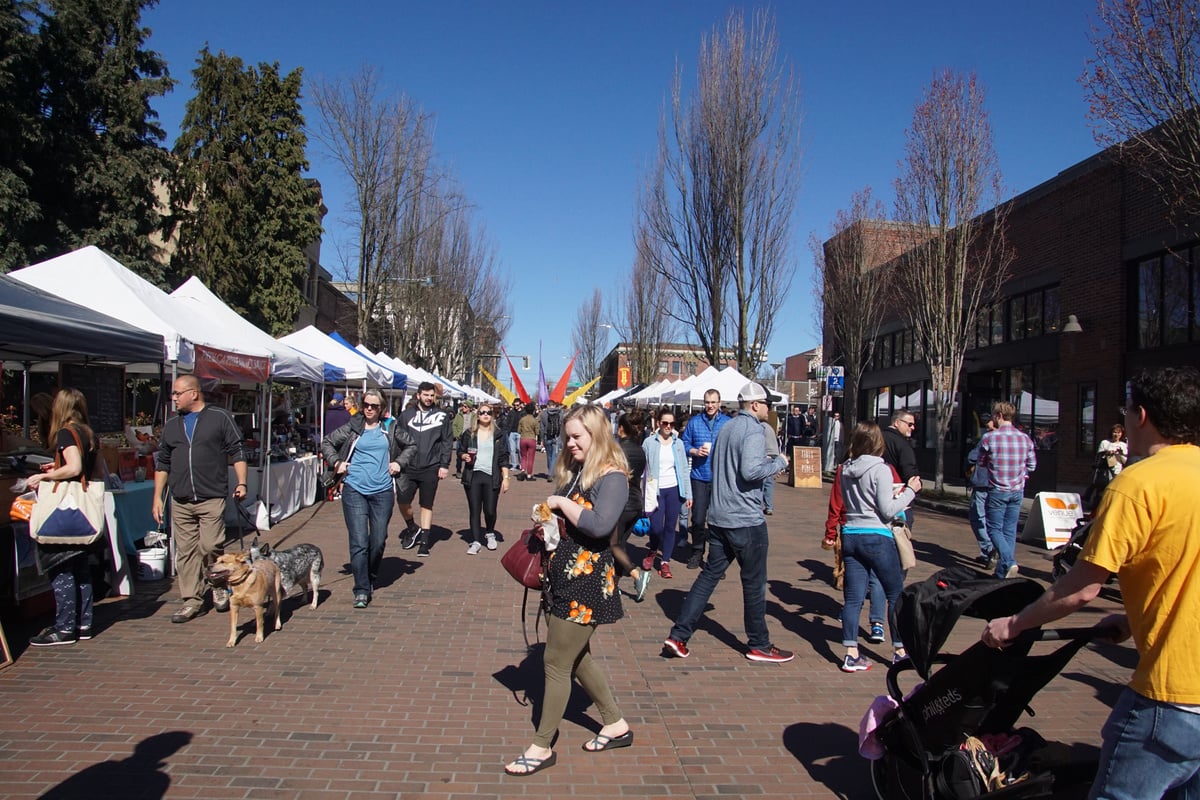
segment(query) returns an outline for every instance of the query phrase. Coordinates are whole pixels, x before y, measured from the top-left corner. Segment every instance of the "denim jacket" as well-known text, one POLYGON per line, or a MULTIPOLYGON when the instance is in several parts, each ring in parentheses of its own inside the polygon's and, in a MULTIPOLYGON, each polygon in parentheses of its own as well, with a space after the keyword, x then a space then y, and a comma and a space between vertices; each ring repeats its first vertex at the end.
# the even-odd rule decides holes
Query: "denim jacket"
MULTIPOLYGON (((679 493, 684 500, 691 499, 692 494, 689 476, 689 467, 684 445, 673 430, 671 434, 672 442, 671 447, 673 455, 679 493)), ((657 433, 646 439, 643 443, 643 450, 646 454, 647 460, 645 475, 657 479, 660 467, 659 456, 661 449, 657 433)))

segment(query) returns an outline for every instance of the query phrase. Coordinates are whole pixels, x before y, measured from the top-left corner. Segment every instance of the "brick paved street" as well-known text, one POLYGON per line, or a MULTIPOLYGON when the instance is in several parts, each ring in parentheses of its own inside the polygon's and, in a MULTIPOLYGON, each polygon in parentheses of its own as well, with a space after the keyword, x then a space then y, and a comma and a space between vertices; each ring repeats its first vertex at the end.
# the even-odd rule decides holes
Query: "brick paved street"
MULTIPOLYGON (((840 673, 840 594, 831 588, 831 558, 819 546, 827 492, 777 486, 769 568, 768 623, 776 644, 798 654, 789 665, 746 662, 737 575, 721 583, 687 661, 664 659, 660 647, 695 573, 679 566, 673 581, 654 580, 645 603, 627 602, 624 621, 600 629, 593 644, 637 737, 633 747, 597 755, 579 750, 600 723, 578 687, 560 731, 557 766, 527 780, 504 776, 501 767, 529 743, 542 685, 540 649, 526 655, 519 622, 521 592, 499 565, 498 553, 464 554, 465 500, 456 480, 443 484, 434 518, 440 537, 427 560, 399 548, 397 513, 376 598, 367 610, 352 610, 342 510, 336 502, 308 508, 269 532, 271 545, 318 544, 327 562, 321 605, 313 612, 296 597, 285 603, 285 627, 256 646, 246 611, 238 647, 226 650, 227 616, 213 613, 182 626, 168 622, 177 599, 170 581, 137 585, 138 596, 99 605, 96 639, 67 647, 27 648, 25 638, 48 620, 7 628, 18 663, 0 673, 0 785, 8 798, 56 797, 187 798, 496 798, 568 793, 575 798, 652 797, 871 798, 868 764, 856 754, 858 721, 873 697, 883 692, 885 646, 863 645, 878 665, 867 673, 840 673)), ((1134 662, 1132 647, 1092 646, 1085 649, 1034 701, 1037 719, 1023 721, 1046 736, 1094 752, 1101 723, 1134 662)), ((964 559, 974 542, 964 520, 923 510, 915 528, 920 563, 910 580, 964 559)), ((500 529, 510 543, 550 484, 519 481, 501 501, 500 529)), ((1022 574, 1048 580, 1047 553, 1018 545, 1022 574)), ((956 653, 977 638, 982 623, 965 619, 947 647, 956 653)), ((1113 606, 1109 598, 1071 624, 1088 624, 1113 606)))

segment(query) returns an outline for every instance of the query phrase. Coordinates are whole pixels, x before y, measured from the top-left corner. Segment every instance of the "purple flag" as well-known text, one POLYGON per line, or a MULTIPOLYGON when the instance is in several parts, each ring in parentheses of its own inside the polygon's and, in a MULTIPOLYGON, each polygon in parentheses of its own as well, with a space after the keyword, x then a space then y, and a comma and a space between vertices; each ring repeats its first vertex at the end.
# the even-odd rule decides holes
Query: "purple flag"
POLYGON ((550 397, 543 366, 542 361, 541 342, 539 340, 539 373, 537 395, 537 402, 539 406, 545 406, 548 402, 550 397))

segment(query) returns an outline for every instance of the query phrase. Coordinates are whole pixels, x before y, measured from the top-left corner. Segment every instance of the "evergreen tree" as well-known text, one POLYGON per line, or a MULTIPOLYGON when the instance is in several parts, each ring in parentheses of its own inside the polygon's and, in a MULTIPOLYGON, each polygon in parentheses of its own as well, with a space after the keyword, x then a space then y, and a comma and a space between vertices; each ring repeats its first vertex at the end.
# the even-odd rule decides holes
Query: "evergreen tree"
POLYGON ((0 272, 23 265, 26 259, 29 228, 40 216, 39 206, 31 194, 32 170, 30 159, 40 137, 38 107, 39 80, 34 53, 36 40, 27 23, 34 9, 28 0, 0 0, 0 118, 5 121, 0 127, 0 272))
POLYGON ((156 0, 0 0, 0 109, 4 114, 6 132, 0 136, 0 266, 7 269, 93 243, 150 279, 161 279, 156 248, 147 237, 160 226, 154 189, 166 178, 170 156, 158 145, 165 137, 150 106, 150 98, 165 94, 172 85, 164 60, 144 47, 149 31, 139 26, 141 12, 156 0))
POLYGON ((195 273, 232 308, 275 335, 292 331, 301 305, 308 266, 303 250, 320 236, 320 194, 316 183, 304 178, 306 137, 300 103, 301 69, 281 77, 278 63, 246 67, 239 58, 204 49, 193 72, 195 96, 188 102, 182 132, 173 150, 180 163, 172 188, 173 224, 178 234, 178 248, 171 261, 171 272, 179 279, 195 273))

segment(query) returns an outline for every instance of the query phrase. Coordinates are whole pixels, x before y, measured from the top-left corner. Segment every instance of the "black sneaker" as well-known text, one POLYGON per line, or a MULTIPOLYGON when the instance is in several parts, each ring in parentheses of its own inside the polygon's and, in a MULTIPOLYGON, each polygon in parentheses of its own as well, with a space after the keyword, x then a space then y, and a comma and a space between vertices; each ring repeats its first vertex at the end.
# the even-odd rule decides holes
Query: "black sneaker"
POLYGON ((89 626, 87 627, 81 627, 78 632, 77 640, 89 640, 93 638, 93 628, 89 626))
POLYGON ((417 556, 424 558, 429 557, 430 553, 430 549, 425 537, 421 537, 420 544, 417 551, 417 556))
POLYGON ((356 609, 363 609, 367 608, 370 601, 369 595, 361 594, 354 597, 353 606, 356 609))
POLYGON ((415 524, 411 524, 401 532, 400 541, 402 549, 412 549, 417 543, 417 538, 421 531, 415 524))
POLYGON ((45 646, 68 645, 76 643, 77 639, 77 635, 73 632, 64 632, 55 630, 53 627, 47 627, 39 634, 31 638, 29 642, 31 646, 45 646))
POLYGON ((686 565, 687 569, 698 569, 702 567, 702 554, 699 552, 693 552, 689 558, 686 565))

